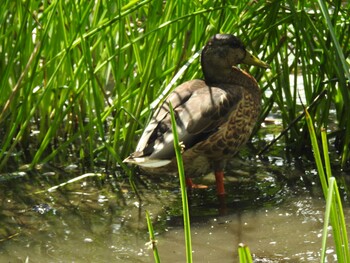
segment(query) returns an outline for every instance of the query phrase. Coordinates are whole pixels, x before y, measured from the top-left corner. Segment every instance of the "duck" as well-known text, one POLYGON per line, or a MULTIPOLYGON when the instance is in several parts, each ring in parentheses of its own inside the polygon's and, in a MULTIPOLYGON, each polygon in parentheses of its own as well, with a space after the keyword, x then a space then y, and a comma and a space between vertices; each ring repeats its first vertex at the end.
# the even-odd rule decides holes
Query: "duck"
POLYGON ((182 157, 184 166, 187 188, 193 188, 197 186, 192 182, 192 178, 214 172, 217 196, 225 196, 224 177, 224 169, 227 161, 233 158, 246 143, 250 137, 260 112, 261 104, 261 91, 257 82, 253 76, 238 67, 239 63, 256 66, 266 69, 270 66, 250 53, 239 38, 231 34, 216 34, 208 40, 201 53, 201 67, 204 78, 187 81, 175 88, 155 111, 148 124, 145 128, 140 138, 135 151, 123 161, 127 163, 135 164, 148 174, 160 175, 177 173, 177 165, 172 132, 170 107, 172 107, 175 115, 177 132, 182 148, 182 157))

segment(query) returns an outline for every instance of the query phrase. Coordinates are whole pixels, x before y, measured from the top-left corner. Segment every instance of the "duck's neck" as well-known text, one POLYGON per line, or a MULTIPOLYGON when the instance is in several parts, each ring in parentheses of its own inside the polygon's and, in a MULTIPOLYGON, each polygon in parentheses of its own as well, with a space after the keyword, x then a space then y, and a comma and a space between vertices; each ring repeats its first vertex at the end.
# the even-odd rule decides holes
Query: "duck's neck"
POLYGON ((218 68, 209 70, 206 70, 204 66, 203 70, 205 81, 208 85, 219 84, 232 84, 242 86, 248 88, 258 88, 258 86, 256 80, 251 75, 244 71, 236 67, 222 69, 218 68))

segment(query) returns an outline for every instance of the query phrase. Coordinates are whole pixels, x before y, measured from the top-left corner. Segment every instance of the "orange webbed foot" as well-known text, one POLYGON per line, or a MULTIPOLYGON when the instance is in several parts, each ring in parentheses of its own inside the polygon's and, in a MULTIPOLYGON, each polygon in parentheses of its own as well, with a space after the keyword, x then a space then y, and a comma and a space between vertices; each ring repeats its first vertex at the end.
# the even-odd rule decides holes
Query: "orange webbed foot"
POLYGON ((191 178, 186 178, 186 185, 188 189, 207 189, 208 187, 207 185, 199 184, 194 184, 191 178))

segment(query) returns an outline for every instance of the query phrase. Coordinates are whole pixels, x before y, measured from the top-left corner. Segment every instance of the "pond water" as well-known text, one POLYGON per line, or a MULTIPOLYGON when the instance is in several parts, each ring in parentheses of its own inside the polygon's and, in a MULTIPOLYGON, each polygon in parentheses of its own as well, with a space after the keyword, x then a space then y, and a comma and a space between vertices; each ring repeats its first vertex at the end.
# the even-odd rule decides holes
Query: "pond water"
MULTIPOLYGON (((0 232, 0 262, 154 262, 152 250, 148 249, 146 244, 149 240, 146 224, 145 211, 150 211, 157 236, 157 244, 162 262, 185 262, 185 251, 182 227, 181 203, 178 178, 169 176, 155 178, 139 175, 136 182, 141 200, 131 189, 127 178, 117 173, 112 176, 103 176, 87 174, 78 180, 56 188, 50 188, 77 176, 73 170, 60 170, 54 167, 45 166, 35 171, 0 176, 1 223, 0 232)), ((235 159, 230 163, 225 181, 227 193, 225 214, 222 215, 215 192, 213 175, 198 178, 197 182, 209 185, 209 189, 195 189, 190 196, 192 242, 194 262, 238 262, 237 249, 239 242, 249 246, 256 262, 319 262, 323 221, 325 206, 317 174, 313 168, 301 169, 298 165, 285 163, 282 158, 275 157, 263 160, 257 158, 235 159)), ((327 262, 337 262, 330 233, 327 254, 327 262)), ((350 211, 344 190, 346 220, 350 222, 350 211)))

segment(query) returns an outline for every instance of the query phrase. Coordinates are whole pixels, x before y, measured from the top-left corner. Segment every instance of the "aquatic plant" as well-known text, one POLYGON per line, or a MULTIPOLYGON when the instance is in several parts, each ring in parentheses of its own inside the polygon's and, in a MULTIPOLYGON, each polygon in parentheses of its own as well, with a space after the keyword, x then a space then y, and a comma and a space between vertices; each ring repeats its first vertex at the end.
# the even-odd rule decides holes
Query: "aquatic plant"
MULTIPOLYGON (((106 167, 123 166, 122 161, 133 149, 138 136, 146 123, 155 104, 163 99, 169 89, 186 80, 201 77, 197 53, 212 34, 220 32, 228 32, 240 36, 245 43, 252 43, 248 48, 272 65, 270 72, 252 70, 265 92, 263 100, 263 109, 260 122, 272 111, 281 113, 283 127, 287 127, 301 112, 298 95, 303 93, 303 103, 309 106, 325 89, 327 94, 321 98, 310 111, 317 128, 316 133, 320 133, 319 127, 327 127, 332 111, 337 124, 328 128, 330 136, 339 152, 343 166, 348 159, 350 137, 349 104, 349 68, 346 59, 349 53, 349 3, 335 0, 327 5, 321 0, 317 2, 303 1, 273 1, 269 2, 241 1, 235 5, 222 1, 213 3, 209 1, 175 1, 158 2, 144 0, 136 1, 75 2, 5 1, 0 12, 1 21, 0 34, 0 76, 0 123, 2 139, 0 143, 0 170, 17 170, 19 165, 26 164, 32 167, 39 163, 49 162, 58 164, 69 161, 80 163, 83 170, 103 161, 106 167)), ((300 155, 306 146, 308 134, 305 121, 301 119, 293 124, 283 138, 291 152, 300 155)))
POLYGON ((321 133, 322 143, 322 156, 312 120, 308 112, 306 110, 306 116, 307 124, 309 129, 312 146, 316 164, 322 188, 326 203, 326 207, 322 240, 321 262, 325 262, 326 248, 329 222, 332 227, 332 236, 334 240, 338 262, 350 262, 350 255, 348 238, 342 203, 337 184, 336 178, 332 176, 331 164, 330 164, 327 138, 325 129, 322 129, 321 133))
MULTIPOLYGON (((200 78, 198 52, 211 35, 219 32, 236 34, 246 43, 253 43, 248 48, 272 66, 269 72, 252 70, 264 91, 263 108, 257 129, 271 111, 281 113, 283 128, 289 128, 283 137, 285 145, 290 152, 299 156, 309 147, 309 134, 306 119, 297 117, 304 112, 299 102, 300 94, 305 105, 315 105, 308 111, 315 124, 315 139, 321 133, 326 146, 325 132, 321 132, 322 127, 327 127, 328 137, 339 152, 341 165, 345 165, 349 159, 350 125, 349 65, 346 59, 350 52, 349 2, 337 0, 326 3, 322 0, 314 1, 237 1, 236 5, 223 1, 177 1, 125 0, 115 1, 3 1, 0 11, 0 161, 0 171, 17 171, 20 165, 27 164, 30 169, 41 163, 65 164, 69 162, 79 162, 82 170, 89 170, 102 163, 108 168, 120 167, 127 169, 122 161, 132 150, 155 105, 163 99, 172 87, 185 80, 200 78), (330 118, 335 118, 335 125, 329 126, 330 118)), ((327 212, 335 232, 342 232, 341 208, 335 181, 331 176, 326 179, 327 212)), ((341 244, 346 244, 346 239, 335 233, 337 252, 343 252, 341 244)))

